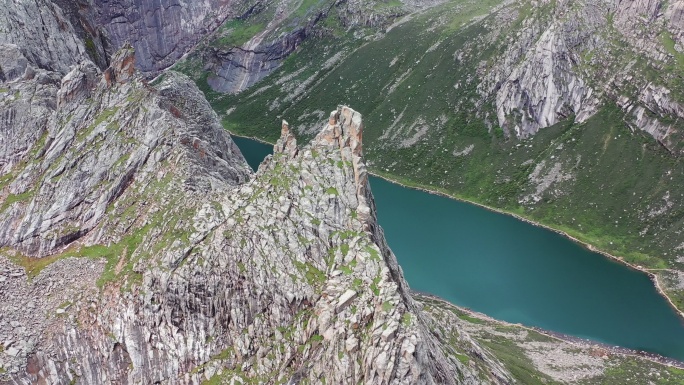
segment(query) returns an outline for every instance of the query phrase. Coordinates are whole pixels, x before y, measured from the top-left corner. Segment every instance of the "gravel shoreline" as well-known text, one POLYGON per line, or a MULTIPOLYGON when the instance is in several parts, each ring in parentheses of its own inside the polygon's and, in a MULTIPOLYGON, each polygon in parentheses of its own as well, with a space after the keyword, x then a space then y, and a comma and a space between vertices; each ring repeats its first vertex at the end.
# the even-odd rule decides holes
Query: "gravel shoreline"
POLYGON ((512 323, 493 318, 485 314, 466 308, 458 306, 438 296, 428 293, 411 290, 412 295, 440 302, 447 306, 455 308, 475 318, 494 323, 506 326, 512 326, 534 331, 554 339, 568 343, 583 348, 598 348, 603 349, 612 354, 638 357, 668 366, 680 369, 684 369, 684 361, 679 360, 654 353, 631 349, 573 336, 532 326, 527 326, 517 323, 512 323))

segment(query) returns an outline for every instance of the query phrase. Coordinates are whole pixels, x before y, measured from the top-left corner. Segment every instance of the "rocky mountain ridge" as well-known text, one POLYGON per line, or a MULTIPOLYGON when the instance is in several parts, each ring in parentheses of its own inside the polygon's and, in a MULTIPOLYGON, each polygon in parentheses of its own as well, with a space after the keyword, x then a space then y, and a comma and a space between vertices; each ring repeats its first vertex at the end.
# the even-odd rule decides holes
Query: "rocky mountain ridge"
MULTIPOLYGON (((2 319, 0 323, 2 381, 10 383, 199 383, 210 378, 316 382, 323 377, 335 383, 453 383, 474 383, 477 374, 454 358, 445 357, 428 331, 376 222, 361 152, 361 115, 345 107, 333 112, 317 142, 301 150, 284 124, 279 152, 254 177, 215 115, 194 85, 184 76, 168 72, 159 84, 149 85, 135 73, 135 51, 127 45, 108 60, 110 66, 103 72, 88 58, 84 43, 76 44, 59 48, 74 50, 73 63, 50 67, 38 53, 42 46, 25 45, 21 55, 11 56, 4 85, 2 138, 7 144, 3 164, 2 205, 2 319), (40 86, 46 87, 40 99, 30 92, 40 86), (27 307, 16 302, 28 297, 34 299, 27 307)), ((77 35, 57 11, 49 16, 63 23, 63 34, 77 35)), ((486 375, 494 381, 508 377, 503 373, 486 375)), ((6 44, 6 52, 19 52, 16 45, 6 44)))
MULTIPOLYGON (((3 340, 7 346, 1 366, 10 373, 9 383, 145 383, 150 382, 197 383, 210 377, 279 379, 290 381, 326 379, 336 383, 452 383, 474 383, 476 375, 453 358, 443 356, 425 326, 376 221, 361 154, 361 116, 346 107, 334 112, 314 144, 299 150, 285 123, 277 152, 248 184, 246 164, 188 79, 172 73, 151 89, 134 76, 132 49, 126 48, 115 55, 103 75, 88 61, 63 77, 54 120, 65 125, 46 128, 45 141, 37 141, 39 151, 27 153, 21 169, 4 188, 10 191, 33 185, 42 186, 33 194, 3 201, 4 230, 27 229, 30 235, 6 233, 2 257, 5 268, 13 272, 12 261, 25 265, 27 272, 12 273, 10 280, 3 280, 3 340), (12 304, 27 292, 38 300, 28 309, 12 304), (43 314, 21 328, 12 322, 28 317, 27 311, 43 314), (43 272, 29 269, 36 257, 49 263, 43 272), (78 229, 62 237, 47 236, 65 227, 78 229), (83 103, 87 98, 112 104, 83 103), (66 302, 44 301, 52 295, 66 302)), ((502 372, 491 379, 507 378, 502 372)))
MULTIPOLYGON (((283 121, 275 153, 253 173, 199 89, 187 76, 170 71, 150 84, 135 68, 142 56, 156 62, 159 58, 125 44, 111 57, 104 29, 89 28, 97 9, 84 8, 82 13, 53 1, 42 0, 36 3, 14 2, 0 9, 0 17, 9 28, 0 30, 0 306, 0 384, 278 383, 461 384, 568 381, 635 383, 618 375, 632 365, 676 383, 683 375, 674 368, 630 356, 601 351, 601 358, 592 358, 594 347, 570 345, 509 325, 494 325, 431 299, 413 296, 376 220, 375 207, 367 179, 364 136, 368 133, 359 113, 344 106, 321 118, 312 143, 300 148, 289 125, 283 121), (549 363, 563 361, 563 370, 549 363), (100 43, 87 41, 100 35, 100 43)), ((166 4, 147 15, 165 11, 200 18, 194 10, 166 4)), ((167 42, 156 47, 172 57, 187 48, 168 49, 167 42)), ((343 99, 347 89, 338 88, 336 98, 343 99)), ((146 9, 136 4, 126 12, 146 9)), ((153 31, 140 39, 154 39, 153 31)))

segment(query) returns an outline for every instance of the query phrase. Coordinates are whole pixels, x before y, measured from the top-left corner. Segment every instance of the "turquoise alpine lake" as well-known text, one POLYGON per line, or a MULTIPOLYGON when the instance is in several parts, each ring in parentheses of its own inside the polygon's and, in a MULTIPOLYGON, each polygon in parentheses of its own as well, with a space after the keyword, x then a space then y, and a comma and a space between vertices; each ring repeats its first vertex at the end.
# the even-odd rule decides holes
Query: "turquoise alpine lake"
MULTIPOLYGON (((372 176, 370 182, 377 208, 378 220, 411 288, 436 295, 450 302, 488 315, 494 318, 624 347, 656 353, 684 361, 684 324, 675 311, 658 292, 648 276, 594 252, 550 230, 538 227, 510 216, 494 212, 475 205, 404 187, 372 176)), ((253 169, 272 151, 272 146, 249 139, 232 136, 253 169)))

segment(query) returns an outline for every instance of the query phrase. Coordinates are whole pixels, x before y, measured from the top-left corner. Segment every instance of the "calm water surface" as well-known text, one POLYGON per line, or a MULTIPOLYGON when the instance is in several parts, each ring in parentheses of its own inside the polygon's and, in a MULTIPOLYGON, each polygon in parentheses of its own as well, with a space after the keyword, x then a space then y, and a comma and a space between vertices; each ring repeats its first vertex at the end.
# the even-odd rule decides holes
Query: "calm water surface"
MULTIPOLYGON (((403 187, 371 176, 370 182, 378 211, 378 219, 411 287, 416 290, 432 293, 452 302, 506 321, 528 325, 621 346, 648 351, 684 360, 684 324, 665 300, 659 295, 647 276, 593 252, 553 232, 477 206, 403 187)), ((272 147, 249 139, 233 137, 253 169, 272 151, 272 147)))

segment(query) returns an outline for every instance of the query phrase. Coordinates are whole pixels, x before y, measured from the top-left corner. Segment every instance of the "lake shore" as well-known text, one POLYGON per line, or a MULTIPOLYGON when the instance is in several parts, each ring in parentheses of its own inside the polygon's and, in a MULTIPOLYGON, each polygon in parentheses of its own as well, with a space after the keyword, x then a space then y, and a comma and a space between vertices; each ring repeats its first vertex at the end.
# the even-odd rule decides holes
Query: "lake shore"
MULTIPOLYGON (((394 184, 407 188, 417 190, 455 200, 475 205, 490 211, 505 215, 511 216, 517 219, 532 225, 552 231, 564 237, 569 239, 591 251, 602 255, 612 260, 622 264, 629 268, 646 274, 654 285, 658 293, 665 298, 668 303, 681 319, 684 320, 684 311, 678 308, 672 300, 667 294, 661 284, 656 274, 641 266, 636 265, 626 261, 624 259, 601 250, 590 244, 576 238, 564 231, 531 220, 518 214, 495 208, 470 200, 466 199, 441 191, 433 190, 426 186, 418 185, 407 185, 396 179, 390 176, 367 170, 368 174, 379 178, 394 184)), ((264 140, 254 137, 235 134, 229 131, 231 136, 254 140, 260 143, 273 146, 274 144, 264 140)))
POLYGON ((240 138, 253 140, 260 143, 272 146, 276 145, 267 141, 256 137, 248 136, 236 134, 232 132, 227 130, 231 136, 232 137, 236 137, 240 138))
POLYGON ((485 314, 464 307, 458 306, 438 296, 428 293, 411 290, 411 294, 415 297, 428 299, 442 303, 444 306, 454 308, 474 318, 504 326, 511 326, 539 333, 550 338, 583 348, 601 348, 607 350, 612 354, 616 354, 641 358, 664 365, 680 369, 684 369, 684 362, 668 357, 653 353, 636 350, 604 343, 592 340, 577 337, 536 327, 527 326, 519 323, 513 323, 493 318, 485 314))
POLYGON ((601 255, 624 265, 632 269, 646 274, 654 285, 658 293, 665 298, 672 308, 679 316, 684 321, 684 311, 678 308, 667 294, 661 285, 656 274, 643 267, 630 263, 619 257, 603 251, 588 243, 578 239, 563 231, 531 220, 518 214, 495 208, 473 201, 459 197, 440 191, 428 189, 428 187, 407 185, 386 175, 368 171, 369 174, 386 181, 407 188, 417 190, 455 200, 475 205, 490 211, 505 215, 511 216, 517 219, 537 227, 543 228, 554 232, 567 238, 591 251, 601 255))

